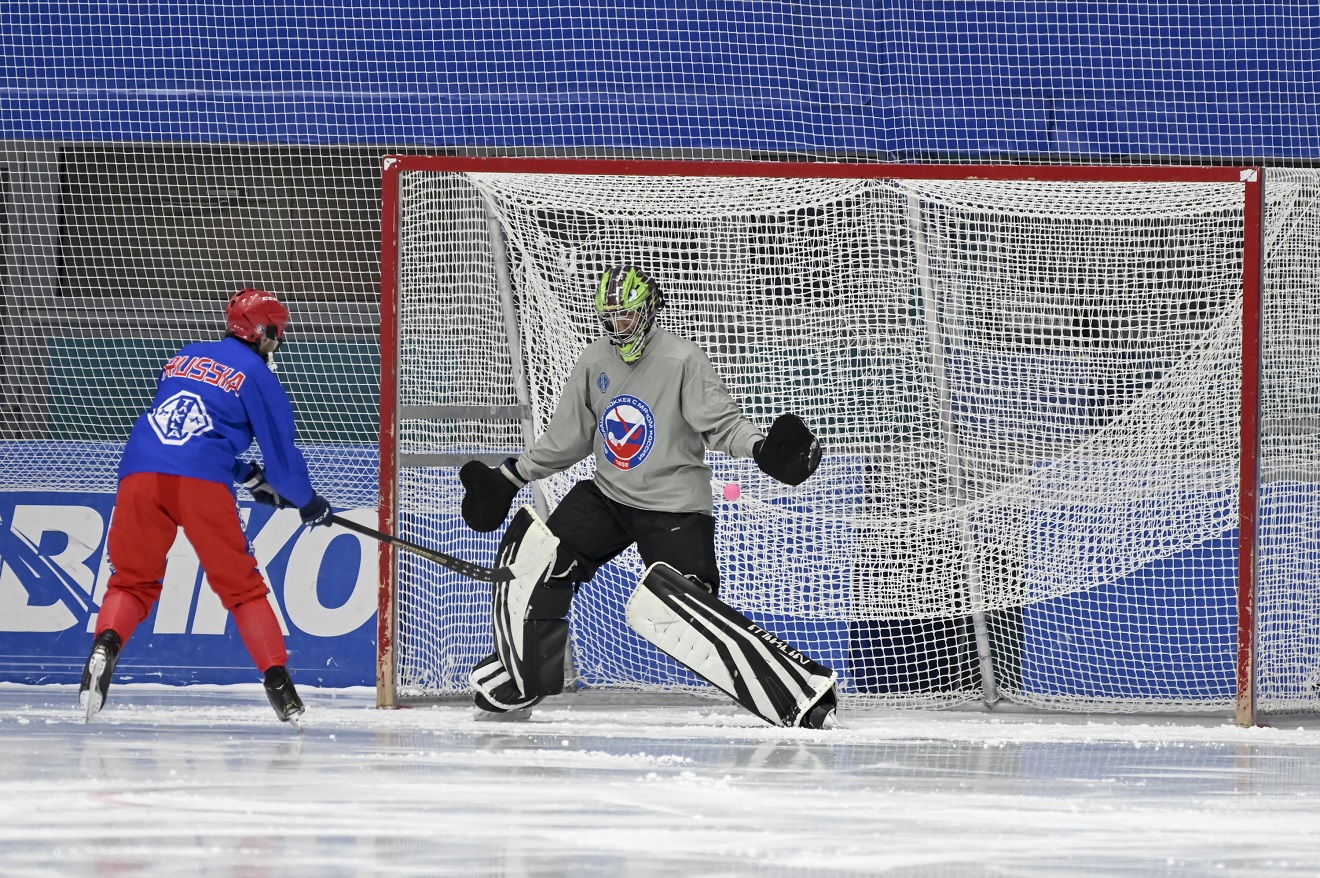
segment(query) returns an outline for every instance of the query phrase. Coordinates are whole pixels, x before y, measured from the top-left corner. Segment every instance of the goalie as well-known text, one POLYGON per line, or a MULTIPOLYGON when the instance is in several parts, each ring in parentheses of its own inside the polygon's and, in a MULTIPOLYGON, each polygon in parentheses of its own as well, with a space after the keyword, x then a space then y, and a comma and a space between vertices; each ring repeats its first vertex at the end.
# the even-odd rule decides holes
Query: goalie
POLYGON ((805 481, 820 463, 820 444, 797 416, 782 414, 765 434, 743 415, 704 353, 695 344, 655 325, 665 297, 656 282, 634 266, 605 270, 594 298, 606 335, 586 347, 568 380, 547 430, 523 455, 493 468, 474 460, 461 467, 464 519, 475 531, 491 532, 503 525, 516 494, 528 481, 560 472, 594 453, 597 475, 573 486, 545 524, 523 509, 502 536, 498 564, 509 565, 531 558, 546 559, 532 570, 496 587, 493 602, 494 652, 471 672, 477 707, 491 713, 524 712, 543 698, 563 692, 569 606, 577 586, 590 580, 598 568, 635 544, 647 569, 627 603, 626 621, 647 640, 771 724, 815 728, 830 727, 837 704, 836 673, 810 659, 718 599, 719 580, 707 447, 737 457, 753 457, 764 473, 793 486, 805 481))

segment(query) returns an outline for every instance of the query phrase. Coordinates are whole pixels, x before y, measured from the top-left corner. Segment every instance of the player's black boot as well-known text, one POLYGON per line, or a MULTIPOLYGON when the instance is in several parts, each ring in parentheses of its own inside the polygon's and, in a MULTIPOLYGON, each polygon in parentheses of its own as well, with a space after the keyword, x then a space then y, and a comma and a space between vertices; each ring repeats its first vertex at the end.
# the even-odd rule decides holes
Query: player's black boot
POLYGON ((299 697, 285 666, 274 666, 265 671, 264 686, 269 700, 278 718, 283 722, 296 721, 305 711, 303 703, 299 697))
POLYGON ((534 697, 520 707, 509 708, 497 705, 480 692, 474 694, 474 703, 478 709, 474 717, 478 721, 517 722, 529 719, 532 713, 532 707, 541 701, 541 697, 534 697))
POLYGON ((122 647, 122 640, 114 630, 107 630, 96 636, 91 652, 85 665, 79 691, 79 700, 85 711, 85 721, 90 721, 91 717, 102 708, 106 700, 114 669, 122 647))
POLYGON ((836 713, 837 709, 837 690, 832 686, 808 711, 801 721, 800 727, 810 729, 830 729, 838 726, 836 713))
POLYGON ((524 696, 513 682, 511 676, 502 664, 496 654, 491 654, 479 663, 469 676, 475 690, 474 702, 478 710, 475 716, 476 720, 518 721, 530 718, 531 708, 542 700, 541 696, 524 696))
POLYGON ((832 729, 838 726, 836 715, 836 707, 831 704, 816 704, 808 713, 802 723, 802 728, 813 729, 832 729))

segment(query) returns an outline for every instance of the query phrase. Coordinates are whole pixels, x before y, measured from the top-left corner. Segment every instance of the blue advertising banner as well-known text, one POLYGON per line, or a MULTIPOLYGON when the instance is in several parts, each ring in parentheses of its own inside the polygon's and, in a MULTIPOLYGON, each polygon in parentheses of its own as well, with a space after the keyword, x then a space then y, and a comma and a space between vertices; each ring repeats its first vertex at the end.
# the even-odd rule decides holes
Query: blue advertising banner
MULTIPOLYGON (((0 682, 76 683, 92 640, 96 614, 110 577, 106 538, 114 507, 114 495, 96 493, 0 492, 0 682)), ((339 528, 305 528, 296 511, 240 503, 248 539, 271 589, 270 599, 287 637, 291 670, 299 683, 331 687, 374 685, 378 567, 377 543, 339 528)), ((254 682, 261 679, 224 608, 209 587, 193 548, 181 536, 170 550, 161 600, 127 645, 117 668, 117 680, 179 684, 254 682)), ((375 528, 378 522, 376 508, 359 508, 338 513, 375 528)))

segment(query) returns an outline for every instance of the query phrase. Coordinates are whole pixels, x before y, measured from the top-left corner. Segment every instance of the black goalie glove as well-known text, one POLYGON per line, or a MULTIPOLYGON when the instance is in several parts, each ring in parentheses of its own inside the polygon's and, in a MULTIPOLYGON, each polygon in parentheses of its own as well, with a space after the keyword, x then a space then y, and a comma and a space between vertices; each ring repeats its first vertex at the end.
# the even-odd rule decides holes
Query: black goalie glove
POLYGON ((461 506, 463 520, 476 532, 492 532, 499 528, 507 517, 514 498, 527 481, 517 470, 516 458, 509 457, 498 467, 490 467, 478 461, 470 461, 461 467, 459 476, 465 490, 461 506))
POLYGON ((774 422, 765 438, 756 444, 752 454, 760 469, 768 475, 786 484, 794 486, 801 484, 815 472, 821 459, 821 445, 799 416, 787 413, 779 416, 774 422))
POLYGON ((266 480, 264 470, 260 465, 253 462, 240 484, 250 492, 256 502, 277 508, 287 508, 292 505, 280 495, 276 491, 266 480))

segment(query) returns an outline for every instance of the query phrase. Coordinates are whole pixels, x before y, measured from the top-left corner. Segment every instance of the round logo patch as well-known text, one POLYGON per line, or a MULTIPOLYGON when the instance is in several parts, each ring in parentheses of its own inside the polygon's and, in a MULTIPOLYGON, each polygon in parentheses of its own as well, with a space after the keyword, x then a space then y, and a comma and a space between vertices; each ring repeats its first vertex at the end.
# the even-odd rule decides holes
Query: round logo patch
POLYGON ((655 433, 655 423, 653 413, 647 404, 634 396, 620 395, 612 400, 610 406, 600 418, 598 429, 603 439, 606 460, 618 469, 630 470, 643 463, 652 449, 655 433))

